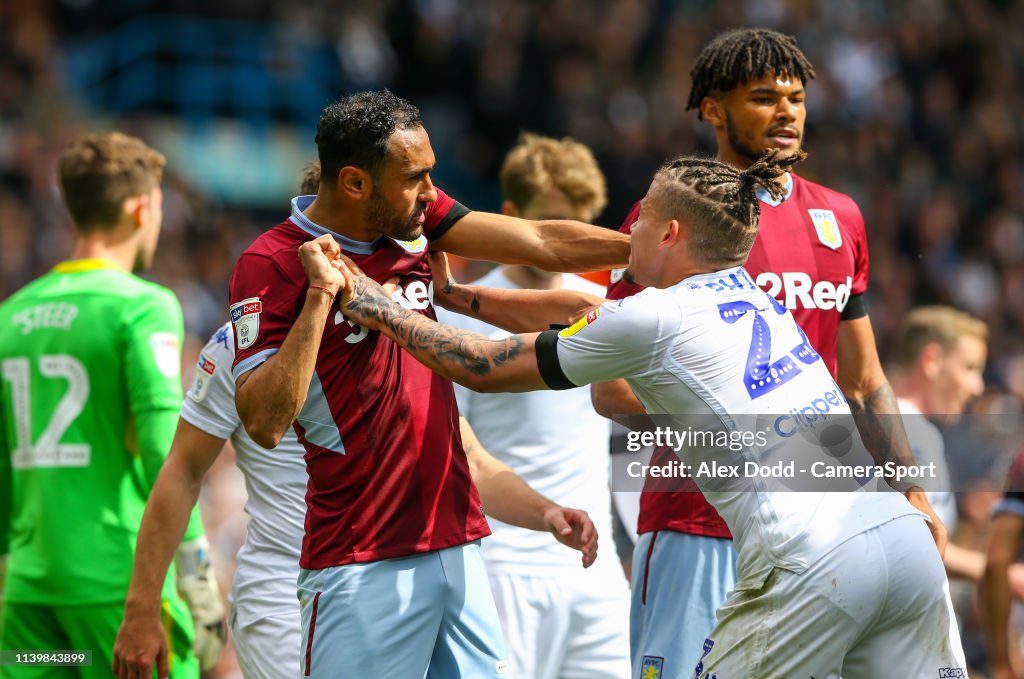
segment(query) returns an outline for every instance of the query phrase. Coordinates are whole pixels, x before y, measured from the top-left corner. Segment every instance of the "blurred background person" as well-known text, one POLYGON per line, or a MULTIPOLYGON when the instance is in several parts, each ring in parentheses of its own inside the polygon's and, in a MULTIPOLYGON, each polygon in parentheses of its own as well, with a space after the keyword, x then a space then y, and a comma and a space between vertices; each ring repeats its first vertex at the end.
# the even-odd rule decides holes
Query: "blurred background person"
MULTIPOLYGON (((477 393, 456 385, 460 414, 468 420, 483 446, 541 492, 559 503, 585 509, 593 519, 606 548, 591 568, 581 572, 578 561, 544 536, 497 521, 491 521, 492 535, 483 541, 483 552, 512 668, 522 679, 565 679, 576 676, 622 679, 630 676, 628 626, 629 595, 626 580, 612 547, 611 496, 609 486, 609 422, 595 412, 586 387, 563 392, 477 393)), ((572 219, 591 223, 606 204, 606 182, 590 150, 570 138, 556 139, 525 133, 506 156, 499 175, 503 194, 502 213, 529 219, 572 219)), ((498 267, 472 285, 509 289, 571 289, 603 297, 604 288, 573 274, 548 273, 530 265, 498 267)), ((510 334, 473 318, 437 309, 438 321, 500 339, 510 334)))

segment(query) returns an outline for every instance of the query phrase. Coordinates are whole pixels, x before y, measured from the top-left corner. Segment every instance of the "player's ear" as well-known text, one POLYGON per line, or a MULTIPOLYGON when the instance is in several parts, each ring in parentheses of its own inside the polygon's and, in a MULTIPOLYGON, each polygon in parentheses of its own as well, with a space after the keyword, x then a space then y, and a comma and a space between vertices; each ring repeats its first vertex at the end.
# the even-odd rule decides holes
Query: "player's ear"
POLYGON ((666 248, 674 247, 679 240, 681 235, 681 226, 679 222, 673 219, 668 222, 664 229, 659 245, 659 247, 666 248))
POLYGON ((148 204, 148 196, 145 194, 139 194, 126 199, 123 205, 123 212, 128 215, 134 229, 138 229, 142 227, 144 222, 144 213, 148 204))
POLYGON ((345 166, 338 172, 338 187, 341 193, 355 200, 361 200, 368 199, 372 193, 373 185, 372 179, 368 172, 359 168, 352 166, 345 166))
POLYGON ((918 359, 918 363, 924 375, 927 379, 935 379, 941 370, 944 354, 942 347, 937 342, 932 342, 927 344, 922 348, 918 359))
POLYGON ((705 96, 700 103, 700 110, 702 117, 714 127, 724 126, 726 119, 723 105, 721 101, 711 96, 705 96))

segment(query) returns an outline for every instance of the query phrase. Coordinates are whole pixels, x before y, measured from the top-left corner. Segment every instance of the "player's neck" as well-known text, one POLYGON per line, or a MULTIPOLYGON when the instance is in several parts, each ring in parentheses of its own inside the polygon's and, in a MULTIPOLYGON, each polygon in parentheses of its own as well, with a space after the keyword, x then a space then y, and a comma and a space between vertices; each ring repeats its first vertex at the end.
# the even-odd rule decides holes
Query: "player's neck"
POLYGON ((112 242, 106 233, 102 234, 79 235, 69 259, 75 260, 94 259, 110 263, 125 271, 132 271, 136 259, 138 246, 133 239, 112 242))
POLYGON ((530 266, 516 265, 510 265, 502 267, 502 273, 520 288, 548 290, 561 288, 562 274, 545 272, 530 266))
POLYGON ((911 375, 901 375, 897 373, 892 376, 891 383, 897 399, 905 402, 920 413, 927 415, 929 409, 923 394, 927 392, 928 386, 923 377, 918 377, 911 375))
POLYGON ((318 195, 303 212, 306 218, 318 226, 355 241, 364 242, 372 242, 381 234, 364 227, 362 217, 347 210, 335 201, 322 195, 318 195))

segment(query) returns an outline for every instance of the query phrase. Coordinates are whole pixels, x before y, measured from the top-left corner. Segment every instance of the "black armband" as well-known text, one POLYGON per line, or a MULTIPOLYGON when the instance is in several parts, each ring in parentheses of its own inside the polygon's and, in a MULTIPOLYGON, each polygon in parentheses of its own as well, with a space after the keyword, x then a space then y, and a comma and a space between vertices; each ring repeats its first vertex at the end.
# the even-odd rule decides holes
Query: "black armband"
POLYGON ((455 223, 463 217, 471 212, 471 210, 457 201, 454 201, 454 203, 445 216, 440 221, 436 227, 432 230, 428 236, 428 241, 432 242, 436 241, 445 235, 455 223))
POLYGON ((852 320, 864 317, 867 313, 863 298, 863 294, 857 294, 851 296, 846 305, 841 313, 841 321, 852 320))
POLYGON ((535 351, 539 373, 548 387, 553 390, 563 390, 578 387, 568 379, 561 367, 557 356, 558 330, 548 330, 539 334, 536 340, 535 351))

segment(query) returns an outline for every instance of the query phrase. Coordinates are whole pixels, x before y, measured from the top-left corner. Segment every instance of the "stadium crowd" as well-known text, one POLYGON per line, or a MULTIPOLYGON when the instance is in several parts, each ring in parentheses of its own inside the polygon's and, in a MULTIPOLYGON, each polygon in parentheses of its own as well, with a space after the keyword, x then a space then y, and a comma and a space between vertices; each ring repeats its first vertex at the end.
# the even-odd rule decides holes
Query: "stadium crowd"
MULTIPOLYGON (((916 0, 904 3, 801 0, 735 3, 653 0, 531 2, 527 0, 342 2, 322 0, 284 11, 284 3, 264 2, 256 9, 225 3, 224 14, 247 20, 273 15, 282 32, 318 31, 335 44, 341 83, 357 88, 388 86, 418 104, 430 129, 446 189, 471 208, 497 209, 496 174, 503 155, 523 129, 576 139, 591 147, 608 178, 609 204, 597 223, 616 227, 663 159, 694 152, 711 153, 713 138, 686 107, 687 74, 700 47, 724 27, 761 24, 793 34, 817 67, 817 78, 808 86, 807 158, 799 173, 852 196, 863 210, 871 251, 870 311, 883 359, 888 358, 898 327, 914 305, 950 303, 986 321, 990 331, 986 394, 972 406, 977 415, 943 427, 954 487, 977 491, 960 496, 957 542, 982 549, 996 494, 1021 438, 1018 421, 1024 399, 1024 127, 1024 5, 998 0, 916 0)), ((77 99, 66 78, 64 40, 77 29, 67 23, 70 3, 6 3, 0 10, 0 300, 67 256, 71 230, 54 182, 55 158, 74 138, 108 114, 77 99)), ((225 319, 228 277, 239 254, 261 230, 285 214, 218 202, 171 167, 165 179, 164 231, 152 278, 174 289, 182 303, 187 333, 184 366, 191 366, 203 342, 225 319)), ((228 456, 221 456, 204 493, 204 511, 218 555, 234 555, 244 536, 244 518, 237 511, 243 489, 228 456)), ((974 587, 963 586, 962 630, 971 666, 984 666, 985 640, 971 598, 974 587)), ((144 109, 118 121, 118 127, 146 138, 147 120, 144 109)), ((163 3, 184 12, 195 11, 191 2, 163 3)), ((222 568, 222 589, 227 591, 231 569, 222 568)), ((312 125, 303 130, 313 157, 312 125)))

